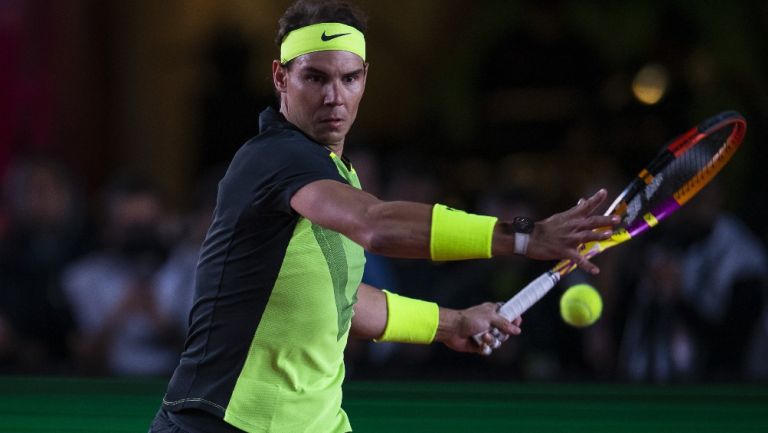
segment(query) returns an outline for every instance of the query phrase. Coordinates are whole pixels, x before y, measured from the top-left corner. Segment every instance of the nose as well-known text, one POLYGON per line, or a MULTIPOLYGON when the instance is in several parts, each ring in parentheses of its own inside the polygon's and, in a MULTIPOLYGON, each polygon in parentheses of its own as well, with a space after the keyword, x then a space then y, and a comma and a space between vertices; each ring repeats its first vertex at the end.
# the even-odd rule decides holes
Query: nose
POLYGON ((325 91, 324 104, 334 106, 343 105, 342 92, 343 90, 341 85, 338 81, 334 80, 325 85, 325 91))

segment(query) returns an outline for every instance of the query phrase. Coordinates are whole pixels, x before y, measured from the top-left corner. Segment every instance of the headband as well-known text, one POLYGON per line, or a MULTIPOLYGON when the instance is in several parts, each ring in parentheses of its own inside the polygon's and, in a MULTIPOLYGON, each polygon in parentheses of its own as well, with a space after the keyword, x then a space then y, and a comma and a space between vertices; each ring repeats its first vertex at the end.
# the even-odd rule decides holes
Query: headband
POLYGON ((318 23, 291 31, 284 39, 281 45, 280 62, 284 64, 302 55, 313 52, 334 50, 351 52, 358 55, 365 61, 365 41, 363 33, 351 26, 340 23, 318 23))

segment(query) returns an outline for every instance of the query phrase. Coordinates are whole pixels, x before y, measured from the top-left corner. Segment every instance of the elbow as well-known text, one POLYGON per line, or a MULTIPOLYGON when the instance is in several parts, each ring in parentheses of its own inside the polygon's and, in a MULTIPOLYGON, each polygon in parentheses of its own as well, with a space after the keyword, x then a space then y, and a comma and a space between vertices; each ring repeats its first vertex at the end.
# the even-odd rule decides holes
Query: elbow
POLYGON ((385 253, 388 242, 385 235, 378 231, 374 230, 370 230, 365 234, 364 239, 363 248, 367 251, 371 253, 380 255, 385 253))
POLYGON ((359 237, 361 246, 368 252, 376 254, 385 254, 392 244, 392 236, 387 229, 387 225, 383 223, 382 219, 371 215, 371 217, 366 219, 366 223, 359 228, 359 237))

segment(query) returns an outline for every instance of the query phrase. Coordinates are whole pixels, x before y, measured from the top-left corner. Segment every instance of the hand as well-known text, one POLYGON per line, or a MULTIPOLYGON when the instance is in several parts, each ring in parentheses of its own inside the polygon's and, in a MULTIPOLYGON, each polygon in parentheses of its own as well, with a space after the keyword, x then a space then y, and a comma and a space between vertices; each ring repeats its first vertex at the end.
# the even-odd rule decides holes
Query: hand
MULTIPOLYGON (((437 332, 436 339, 455 351, 464 352, 483 353, 484 347, 477 344, 472 337, 477 334, 496 327, 502 334, 500 342, 505 341, 511 335, 520 335, 522 319, 518 318, 511 322, 499 314, 497 304, 491 303, 486 303, 462 310, 454 310, 440 307, 440 321, 437 332)), ((493 346, 495 338, 489 332, 485 332, 483 339, 488 346, 493 346)))
POLYGON ((578 245, 588 242, 608 239, 612 233, 611 227, 620 221, 619 217, 611 216, 593 215, 605 199, 607 195, 606 189, 602 189, 586 200, 579 200, 578 204, 565 212, 559 213, 537 223, 530 238, 526 257, 542 260, 555 260, 570 259, 585 271, 594 274, 599 273, 599 268, 592 263, 585 257, 579 254, 578 245))

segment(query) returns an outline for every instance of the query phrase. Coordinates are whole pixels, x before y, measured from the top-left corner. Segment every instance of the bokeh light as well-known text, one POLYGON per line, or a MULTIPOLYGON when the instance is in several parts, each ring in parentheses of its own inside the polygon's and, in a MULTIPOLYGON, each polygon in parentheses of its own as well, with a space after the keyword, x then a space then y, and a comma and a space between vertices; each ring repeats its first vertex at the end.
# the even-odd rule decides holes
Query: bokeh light
POLYGON ((646 105, 653 105, 659 102, 664 96, 668 89, 669 83, 669 75, 667 69, 662 65, 655 63, 649 63, 639 70, 632 82, 632 91, 637 100, 646 105))

